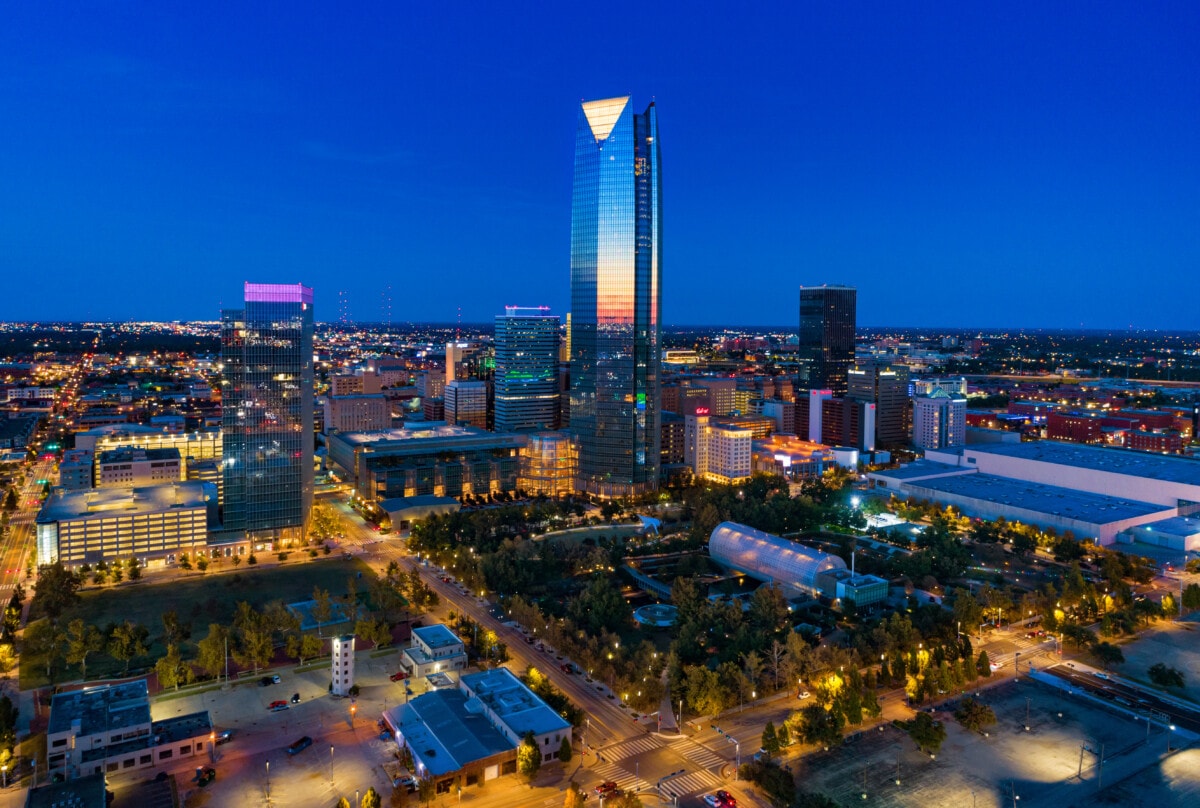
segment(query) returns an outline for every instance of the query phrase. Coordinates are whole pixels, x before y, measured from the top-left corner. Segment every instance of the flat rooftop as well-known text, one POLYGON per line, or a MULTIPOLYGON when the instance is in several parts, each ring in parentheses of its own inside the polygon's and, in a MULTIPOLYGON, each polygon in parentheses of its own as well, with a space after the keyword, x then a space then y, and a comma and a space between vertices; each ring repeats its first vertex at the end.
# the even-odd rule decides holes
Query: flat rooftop
POLYGON ((1155 533, 1173 537, 1188 538, 1200 535, 1200 516, 1175 516, 1137 526, 1131 532, 1142 533, 1155 533))
POLYGON ((116 463, 129 463, 141 461, 177 461, 181 459, 179 449, 174 447, 158 448, 123 447, 99 452, 98 461, 101 465, 116 463))
POLYGON ((206 507, 217 498, 216 486, 212 483, 197 481, 180 481, 129 489, 117 488, 90 489, 75 491, 55 490, 47 500, 37 515, 37 523, 60 522, 102 513, 156 513, 177 509, 206 507))
POLYGON ((1127 450, 1053 441, 1038 441, 1029 443, 972 445, 966 448, 968 452, 998 455, 1158 480, 1200 486, 1200 460, 1189 458, 1164 456, 1127 450))
POLYGON ((507 668, 502 667, 464 675, 460 679, 461 684, 475 693, 477 698, 486 705, 519 737, 529 732, 539 735, 557 730, 566 730, 571 725, 537 696, 507 668))
POLYGON ((414 423, 411 427, 359 432, 344 432, 336 435, 335 439, 357 447, 376 448, 399 448, 432 441, 461 442, 476 442, 518 445, 522 441, 518 435, 494 433, 473 427, 438 423, 414 423))
POLYGON ((437 689, 384 712, 385 719, 402 737, 403 741, 411 750, 416 762, 424 767, 425 772, 417 771, 418 775, 438 776, 457 771, 472 762, 515 749, 515 745, 496 730, 478 708, 471 709, 467 695, 458 689, 437 689))
POLYGON ((76 719, 80 722, 79 735, 86 736, 103 733, 124 727, 133 727, 151 723, 147 686, 144 679, 132 682, 88 688, 60 693, 53 696, 49 723, 47 731, 49 735, 71 731, 76 719))
POLYGON ((434 650, 460 644, 462 640, 443 624, 432 625, 413 629, 412 634, 416 635, 425 645, 434 650))
POLYGON ((920 459, 900 467, 871 472, 872 477, 902 482, 908 480, 946 476, 952 476, 975 473, 975 469, 961 467, 929 460, 920 459))
POLYGON ((1157 514, 1173 513, 1175 509, 1167 506, 1077 491, 1070 489, 1023 481, 980 473, 927 479, 911 484, 910 491, 919 497, 919 490, 978 499, 984 501, 1092 524, 1105 524, 1157 514))

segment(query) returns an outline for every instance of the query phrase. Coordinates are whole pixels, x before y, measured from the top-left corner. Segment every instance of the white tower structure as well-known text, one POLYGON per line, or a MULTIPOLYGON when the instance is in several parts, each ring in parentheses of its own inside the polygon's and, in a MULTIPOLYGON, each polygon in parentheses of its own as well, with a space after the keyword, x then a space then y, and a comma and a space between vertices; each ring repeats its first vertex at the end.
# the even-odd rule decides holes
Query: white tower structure
POLYGON ((332 694, 340 696, 348 696, 350 689, 354 684, 355 642, 355 635, 343 635, 332 639, 332 694))

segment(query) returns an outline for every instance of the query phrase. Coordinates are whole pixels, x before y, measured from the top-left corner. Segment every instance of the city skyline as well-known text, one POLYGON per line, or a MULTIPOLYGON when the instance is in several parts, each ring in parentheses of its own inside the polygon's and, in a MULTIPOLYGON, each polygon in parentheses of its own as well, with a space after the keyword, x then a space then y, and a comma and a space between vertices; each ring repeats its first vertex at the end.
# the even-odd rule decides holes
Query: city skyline
POLYGON ((215 320, 246 278, 311 284, 329 321, 343 308, 360 322, 442 322, 486 322, 515 296, 566 313, 570 179, 564 122, 577 98, 629 93, 669 108, 671 237, 664 322, 788 324, 790 292, 802 285, 845 284, 860 288, 860 322, 907 326, 1183 329, 1193 323, 1185 295, 1113 294, 1135 277, 1184 278, 1200 257, 1196 217, 1200 156, 1193 138, 1200 116, 1192 53, 1200 12, 1188 4, 1067 11, 973 10, 947 4, 934 14, 836 9, 759 10, 685 20, 671 6, 646 10, 656 43, 634 50, 618 14, 598 20, 579 10, 555 10, 524 20, 482 7, 469 26, 450 28, 434 10, 380 10, 374 15, 294 15, 281 27, 270 13, 247 11, 236 30, 193 10, 141 15, 91 9, 60 18, 20 7, 0 37, 0 101, 20 123, 0 135, 0 165, 8 192, 0 197, 0 266, 14 282, 0 309, 4 321, 215 320), (750 118, 717 112, 724 105, 752 110, 750 118), (46 294, 46 277, 66 293, 46 294))

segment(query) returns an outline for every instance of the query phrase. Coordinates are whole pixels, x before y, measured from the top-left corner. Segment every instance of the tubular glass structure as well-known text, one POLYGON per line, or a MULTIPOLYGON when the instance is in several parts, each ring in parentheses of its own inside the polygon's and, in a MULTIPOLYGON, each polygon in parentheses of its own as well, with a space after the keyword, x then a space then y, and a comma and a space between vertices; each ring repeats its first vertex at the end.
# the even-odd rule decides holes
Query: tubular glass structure
POLYGON ((817 576, 821 573, 847 567, 842 559, 738 523, 724 522, 716 527, 710 537, 709 556, 723 566, 743 572, 756 579, 813 595, 818 595, 817 576))

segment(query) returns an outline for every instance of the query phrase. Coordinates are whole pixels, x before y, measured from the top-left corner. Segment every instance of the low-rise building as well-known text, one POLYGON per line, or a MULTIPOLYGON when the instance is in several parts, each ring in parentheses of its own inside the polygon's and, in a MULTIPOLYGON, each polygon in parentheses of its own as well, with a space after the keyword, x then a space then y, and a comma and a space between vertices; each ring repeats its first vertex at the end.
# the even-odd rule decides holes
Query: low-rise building
POLYGON ((751 455, 752 431, 748 429, 716 423, 707 415, 687 415, 685 421, 685 459, 698 478, 724 484, 735 484, 749 479, 751 472, 751 455))
POLYGON ((181 480, 183 476, 182 460, 178 449, 173 447, 148 449, 131 447, 101 451, 97 456, 94 465, 94 488, 129 488, 149 486, 181 480))
POLYGON ((450 794, 457 788, 468 788, 516 771, 517 746, 531 734, 545 762, 556 760, 564 741, 571 743, 572 727, 505 667, 485 671, 462 675, 456 688, 436 689, 384 712, 383 720, 399 746, 408 749, 412 756, 414 772, 419 778, 433 780, 436 794, 450 794))
POLYGON ((89 451, 77 449, 66 450, 59 466, 60 484, 63 489, 72 491, 89 489, 93 487, 93 454, 89 451))
POLYGON ((391 428, 391 405, 387 397, 383 393, 331 396, 326 399, 324 407, 324 427, 326 433, 335 431, 344 432, 381 430, 391 428))
POLYGON ((202 711, 159 721, 151 721, 147 686, 144 680, 58 693, 52 699, 46 740, 48 770, 69 779, 146 768, 182 758, 201 758, 206 761, 213 730, 208 711, 202 711))
POLYGON ((463 641, 442 623, 413 629, 411 635, 410 646, 402 651, 401 664, 411 677, 421 678, 431 674, 449 671, 461 671, 467 667, 467 656, 463 641))

